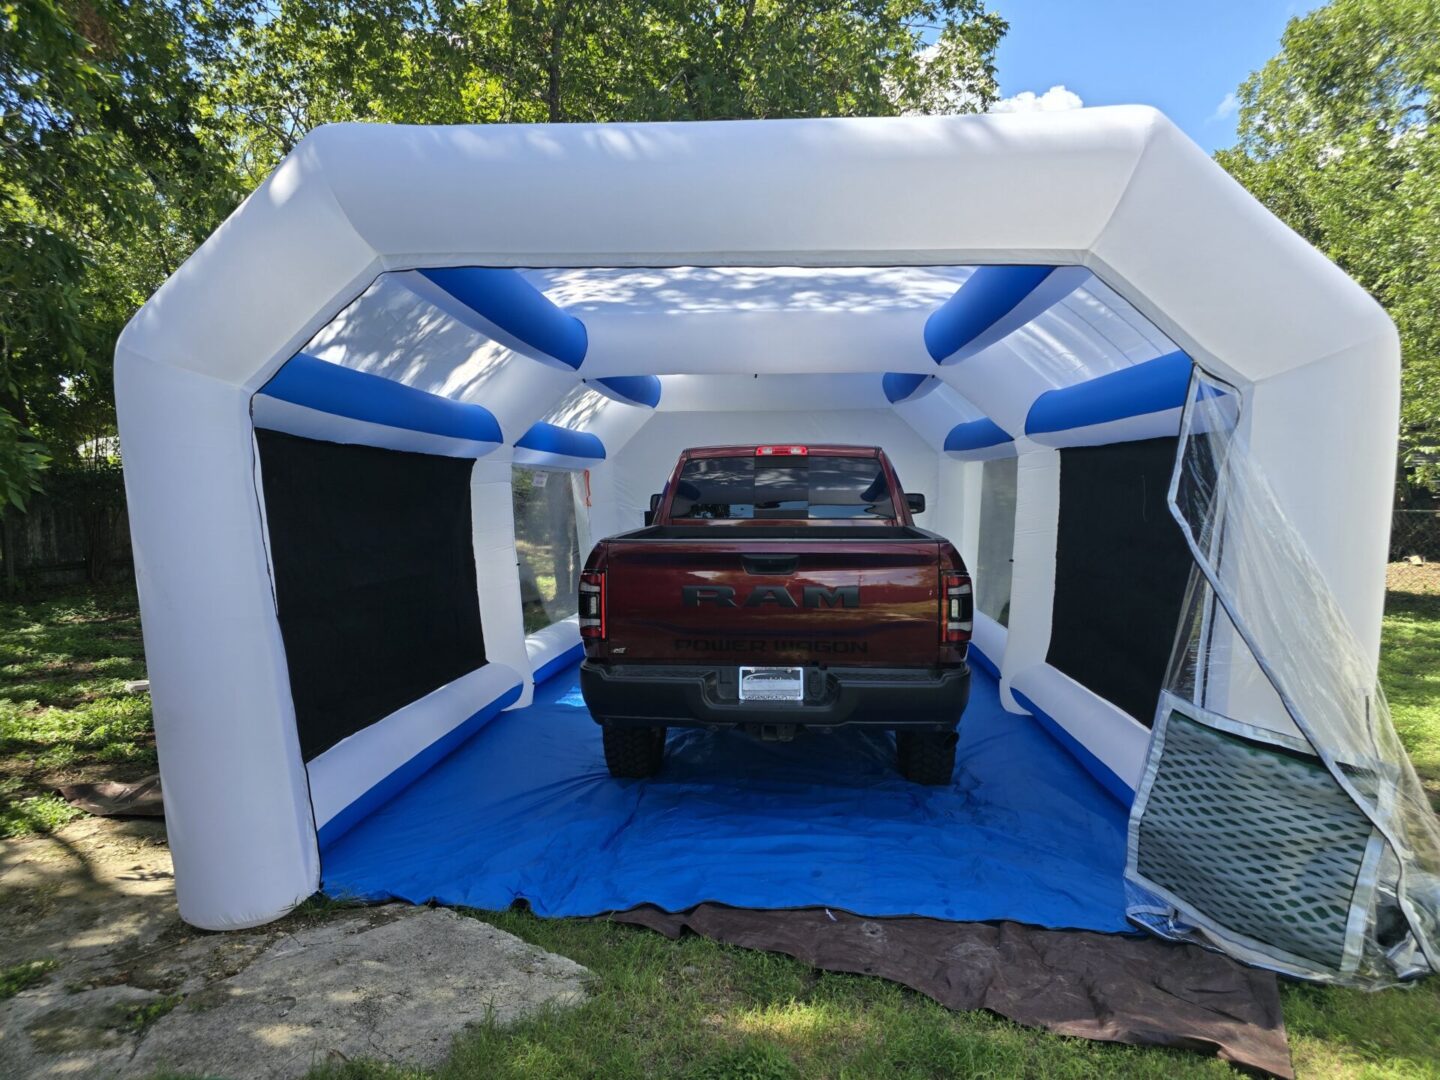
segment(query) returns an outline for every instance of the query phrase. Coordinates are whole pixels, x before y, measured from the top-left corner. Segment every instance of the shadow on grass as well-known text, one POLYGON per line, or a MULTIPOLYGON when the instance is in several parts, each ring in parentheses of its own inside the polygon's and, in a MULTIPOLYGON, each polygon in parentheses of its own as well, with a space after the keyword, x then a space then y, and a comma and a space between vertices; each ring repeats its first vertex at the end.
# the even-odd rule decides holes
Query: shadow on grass
POLYGON ((127 692, 126 683, 146 676, 138 608, 134 591, 105 590, 89 594, 57 594, 0 602, 0 777, 0 834, 12 836, 49 831, 75 816, 51 789, 61 782, 87 779, 134 780, 155 770, 156 758, 149 696, 127 692))

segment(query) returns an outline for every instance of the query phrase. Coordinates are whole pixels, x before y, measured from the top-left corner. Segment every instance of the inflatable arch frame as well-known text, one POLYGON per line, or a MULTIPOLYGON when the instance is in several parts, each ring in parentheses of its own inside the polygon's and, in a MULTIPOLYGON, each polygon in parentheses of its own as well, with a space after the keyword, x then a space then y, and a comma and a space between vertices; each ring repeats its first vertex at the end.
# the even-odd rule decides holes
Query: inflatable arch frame
MULTIPOLYGON (((689 419, 715 404, 738 440, 768 441, 762 410, 787 394, 793 431, 816 439, 845 433, 825 408, 887 410, 932 459, 900 474, 931 499, 930 524, 976 561, 986 462, 1013 461, 1015 502, 1009 626, 978 618, 975 658, 996 668, 1007 708, 1034 713, 1122 799, 1158 798, 1150 729, 1050 665, 1063 449, 1177 435, 1183 406, 1223 396, 1236 407, 1230 418, 1191 418, 1192 435, 1226 423, 1302 548, 1371 684, 1378 647, 1398 399, 1398 343, 1391 321, 1357 285, 1262 208, 1156 111, 1126 107, 1054 115, 547 127, 421 128, 342 125, 314 131, 134 317, 116 348, 117 402, 166 802, 182 917, 209 929, 251 926, 279 917, 317 888, 325 833, 344 829, 500 710, 527 703, 534 681, 578 654, 573 619, 527 636, 520 624, 510 486, 515 465, 572 472, 581 543, 636 525, 650 489, 623 451, 676 407, 689 419), (257 430, 470 460, 471 530, 486 663, 309 759, 302 753, 276 601, 257 430), (683 294, 695 268, 759 274, 897 275, 924 303, 789 304, 780 315, 737 309, 697 330, 683 318, 629 318, 613 295, 625 273, 654 273, 683 294), (1098 368, 1066 350, 1056 305, 1083 293, 1093 339, 1110 345, 1098 368), (1023 379, 1025 349, 1055 358, 1060 377, 1023 379), (444 371, 424 368, 446 334, 466 341, 444 371), (820 372, 832 397, 811 398, 820 372), (1191 384, 1196 368, 1219 382, 1191 384)), ((1226 712, 1278 737, 1297 738, 1296 726, 1233 628, 1215 647, 1234 671, 1226 712)), ((1258 944, 1250 955, 1299 974, 1317 973, 1258 944)), ((1219 927, 1207 938, 1246 955, 1219 927)))

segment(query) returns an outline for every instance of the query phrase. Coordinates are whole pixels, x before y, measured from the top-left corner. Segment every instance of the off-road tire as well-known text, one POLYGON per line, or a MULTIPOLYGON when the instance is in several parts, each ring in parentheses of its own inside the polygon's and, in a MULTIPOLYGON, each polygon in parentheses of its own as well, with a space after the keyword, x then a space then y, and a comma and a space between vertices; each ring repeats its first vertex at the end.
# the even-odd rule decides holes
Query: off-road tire
POLYGON ((602 736, 605 759, 609 773, 615 778, 644 778, 654 776, 659 770, 663 760, 667 729, 663 727, 630 727, 602 723, 602 736))
POLYGON ((901 731, 896 733, 897 758, 900 771, 911 782, 928 786, 950 785, 953 776, 958 732, 923 732, 901 731))

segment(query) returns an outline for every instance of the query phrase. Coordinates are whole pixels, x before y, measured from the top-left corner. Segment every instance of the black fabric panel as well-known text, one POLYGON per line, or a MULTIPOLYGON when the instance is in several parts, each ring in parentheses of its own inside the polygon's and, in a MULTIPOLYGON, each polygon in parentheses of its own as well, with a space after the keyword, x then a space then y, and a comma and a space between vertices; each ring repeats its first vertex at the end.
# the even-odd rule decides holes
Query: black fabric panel
POLYGON ((470 482, 473 461, 311 440, 257 429, 277 602, 303 758, 307 761, 357 731, 485 663, 472 540, 470 482))
POLYGON ((1052 633, 1047 657, 1048 663, 1149 726, 1162 685, 1178 624, 1192 560, 1182 534, 1165 503, 1178 440, 1168 437, 1100 446, 1062 449, 1056 576, 1052 633))

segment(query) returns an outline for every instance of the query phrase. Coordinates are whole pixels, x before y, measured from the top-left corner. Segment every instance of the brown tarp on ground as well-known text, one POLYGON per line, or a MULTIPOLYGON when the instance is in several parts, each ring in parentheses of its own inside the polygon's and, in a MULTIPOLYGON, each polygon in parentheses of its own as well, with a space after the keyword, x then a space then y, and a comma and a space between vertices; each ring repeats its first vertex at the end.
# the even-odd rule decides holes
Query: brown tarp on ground
POLYGON ((160 817, 164 815, 160 778, 157 774, 129 784, 117 782, 81 783, 65 785, 56 789, 65 800, 93 815, 111 817, 160 817))
POLYGON ((1015 923, 957 923, 918 917, 870 919, 828 909, 751 910, 704 903, 687 912, 670 914, 649 905, 611 914, 608 919, 647 927, 675 940, 685 929, 723 943, 783 953, 825 970, 875 975, 908 986, 955 1010, 985 1009, 1020 1023, 1087 1039, 1187 1049, 1218 1056, 1239 1066, 1278 1077, 1294 1077, 1275 976, 1195 946, 1168 943, 1156 938, 1037 928, 1015 923))

